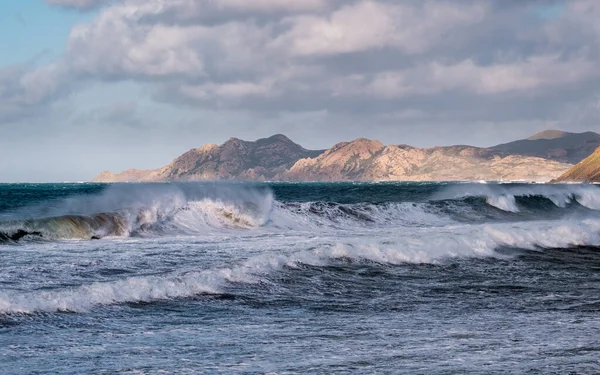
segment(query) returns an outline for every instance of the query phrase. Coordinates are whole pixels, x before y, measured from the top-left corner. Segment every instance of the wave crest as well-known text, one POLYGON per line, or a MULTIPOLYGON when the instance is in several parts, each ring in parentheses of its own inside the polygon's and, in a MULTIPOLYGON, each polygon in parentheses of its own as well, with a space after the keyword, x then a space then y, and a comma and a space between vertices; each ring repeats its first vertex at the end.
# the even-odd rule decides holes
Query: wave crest
POLYGON ((410 263, 419 264, 439 264, 451 259, 485 258, 494 257, 503 258, 510 256, 496 251, 507 247, 540 251, 544 249, 565 248, 576 246, 600 246, 600 220, 585 220, 581 222, 536 222, 515 224, 491 224, 458 226, 443 228, 423 228, 407 230, 383 241, 359 236, 335 242, 323 241, 312 243, 310 248, 285 254, 277 250, 269 251, 248 258, 229 267, 209 269, 158 276, 138 276, 110 282, 102 282, 70 288, 24 293, 13 291, 0 292, 0 313, 24 313, 66 311, 85 312, 98 306, 186 298, 204 294, 221 294, 227 292, 232 283, 243 284, 269 284, 276 281, 271 277, 278 272, 292 272, 303 265, 318 267, 326 267, 342 260, 357 262, 365 261, 394 265, 410 263))
POLYGON ((464 184, 448 186, 419 201, 382 202, 376 203, 294 202, 275 201, 269 186, 263 185, 233 184, 177 184, 139 185, 113 185, 97 196, 76 197, 38 207, 30 207, 14 213, 0 224, 0 242, 12 242, 24 239, 85 240, 113 237, 165 235, 194 235, 212 231, 244 230, 267 226, 273 230, 335 229, 352 230, 376 227, 385 228, 397 228, 442 227, 462 222, 478 223, 482 220, 510 219, 539 220, 547 218, 550 212, 556 218, 564 217, 553 208, 586 208, 600 211, 600 190, 594 185, 527 185, 464 184))
POLYGON ((505 184, 471 184, 469 185, 457 185, 449 187, 438 193, 434 194, 432 200, 458 200, 473 197, 481 197, 486 199, 486 203, 494 207, 507 212, 517 213, 521 211, 516 198, 542 198, 552 202, 553 205, 559 208, 564 208, 575 202, 582 206, 592 210, 600 210, 600 189, 594 185, 522 185, 512 186, 505 184))
POLYGON ((193 234, 213 228, 251 228, 261 226, 267 222, 273 202, 271 190, 218 184, 210 185, 199 185, 189 184, 180 186, 172 185, 116 185, 111 187, 101 195, 92 197, 77 197, 63 201, 56 207, 32 207, 16 213, 12 216, 26 216, 41 215, 46 217, 7 220, 0 222, 0 242, 17 241, 26 238, 58 240, 83 240, 144 235, 156 233, 193 234))

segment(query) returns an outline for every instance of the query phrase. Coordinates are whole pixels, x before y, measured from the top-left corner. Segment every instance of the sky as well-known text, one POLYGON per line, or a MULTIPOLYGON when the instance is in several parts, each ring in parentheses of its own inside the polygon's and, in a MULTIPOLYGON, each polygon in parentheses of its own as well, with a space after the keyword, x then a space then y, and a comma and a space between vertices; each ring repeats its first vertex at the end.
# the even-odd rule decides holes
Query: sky
POLYGON ((387 144, 409 144, 421 147, 457 144, 488 146, 526 137, 541 130, 600 131, 600 0, 90 0, 3 0, 0 6, 0 182, 86 181, 107 169, 116 172, 129 168, 150 169, 163 166, 182 153, 210 142, 220 144, 231 137, 252 140, 281 132, 307 148, 321 149, 360 137, 378 139, 387 144))

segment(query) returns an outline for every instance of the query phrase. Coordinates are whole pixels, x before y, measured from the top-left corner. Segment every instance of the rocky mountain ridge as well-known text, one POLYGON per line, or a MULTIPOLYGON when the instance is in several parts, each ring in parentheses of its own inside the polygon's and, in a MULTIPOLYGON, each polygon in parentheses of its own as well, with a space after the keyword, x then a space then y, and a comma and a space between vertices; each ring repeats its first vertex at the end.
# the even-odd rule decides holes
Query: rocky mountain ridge
POLYGON ((103 172, 92 181, 99 182, 154 182, 188 180, 219 180, 223 179, 250 180, 277 180, 299 159, 318 156, 323 150, 308 150, 293 142, 284 135, 278 134, 267 138, 259 139, 253 142, 232 138, 221 145, 207 144, 199 148, 189 150, 174 160, 168 165, 155 170, 140 170, 132 169, 116 174, 107 171, 103 172))
POLYGON ((536 134, 526 139, 511 142, 490 147, 493 151, 503 155, 518 155, 538 157, 558 161, 563 163, 576 164, 594 152, 596 148, 600 147, 600 134, 594 132, 572 133, 556 130, 547 130, 536 134))
POLYGON ((487 148, 463 145, 427 148, 419 148, 407 145, 385 145, 379 141, 362 138, 349 142, 341 142, 326 150, 308 150, 280 134, 250 142, 233 138, 220 145, 208 144, 183 154, 164 167, 154 170, 129 170, 116 174, 105 171, 93 180, 97 182, 140 182, 163 181, 230 180, 331 181, 368 180, 409 180, 420 181, 443 180, 506 180, 547 181, 563 174, 572 166, 564 159, 575 160, 600 137, 597 133, 570 133, 558 131, 545 131, 527 139, 487 148))
POLYGON ((305 181, 345 181, 350 180, 401 181, 433 181, 437 180, 450 181, 501 180, 547 181, 567 170, 571 165, 541 158, 515 155, 501 156, 492 150, 467 146, 455 146, 428 148, 418 148, 406 145, 392 145, 384 146, 381 142, 364 139, 359 139, 352 142, 346 142, 338 144, 317 157, 299 160, 284 176, 286 180, 305 181))

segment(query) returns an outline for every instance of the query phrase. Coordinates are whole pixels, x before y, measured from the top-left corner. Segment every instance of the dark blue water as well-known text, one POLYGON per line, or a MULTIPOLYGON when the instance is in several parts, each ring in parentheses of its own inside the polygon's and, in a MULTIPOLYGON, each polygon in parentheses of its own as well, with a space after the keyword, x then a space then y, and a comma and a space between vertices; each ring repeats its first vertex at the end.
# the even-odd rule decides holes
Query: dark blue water
POLYGON ((394 183, 286 184, 104 184, 0 185, 0 374, 201 373, 408 373, 412 374, 503 373, 600 373, 600 215, 600 189, 591 185, 517 185, 394 183))

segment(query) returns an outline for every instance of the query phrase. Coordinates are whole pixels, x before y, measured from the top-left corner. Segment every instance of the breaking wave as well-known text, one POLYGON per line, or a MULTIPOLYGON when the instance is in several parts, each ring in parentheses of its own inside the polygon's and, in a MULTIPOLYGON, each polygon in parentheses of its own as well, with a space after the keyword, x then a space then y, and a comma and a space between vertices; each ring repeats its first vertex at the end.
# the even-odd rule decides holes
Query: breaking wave
POLYGON ((477 223, 487 219, 544 220, 551 214, 563 216, 579 208, 590 210, 600 210, 600 189, 592 185, 522 185, 463 184, 448 186, 419 201, 338 203, 329 201, 300 202, 275 200, 273 192, 265 185, 225 184, 177 184, 137 185, 112 185, 99 195, 74 197, 33 207, 28 207, 0 216, 0 242, 16 242, 24 240, 90 240, 103 238, 172 235, 193 235, 213 231, 248 230, 266 226, 274 230, 298 230, 314 228, 354 230, 372 227, 403 228, 442 227, 465 222, 477 223))
POLYGON ((18 219, 14 218, 0 222, 0 241, 9 242, 27 239, 68 240, 88 240, 109 237, 123 237, 170 233, 171 234, 192 234, 215 228, 252 228, 266 224, 273 202, 272 193, 267 189, 250 189, 224 185, 190 185, 126 185, 112 186, 99 196, 86 196, 71 198, 53 205, 48 204, 38 207, 31 207, 15 212, 13 216, 33 216, 35 218, 18 219), (47 216, 41 218, 35 216, 47 216))
POLYGON ((512 186, 504 184, 471 184, 469 185, 455 185, 447 188, 440 192, 435 194, 431 199, 438 200, 452 200, 463 199, 471 197, 481 197, 485 198, 487 204, 504 211, 516 213, 521 211, 518 201, 519 198, 524 201, 529 199, 535 202, 536 199, 542 199, 550 202, 555 206, 559 208, 565 208, 569 205, 575 203, 592 210, 600 210, 600 189, 594 185, 586 185, 582 184, 578 185, 571 184, 565 185, 518 185, 512 186))
POLYGON ((600 220, 585 220, 581 222, 557 222, 549 221, 525 223, 520 225, 500 224, 466 225, 445 227, 442 231, 438 228, 422 228, 400 233, 395 237, 382 241, 371 239, 338 240, 334 243, 322 243, 311 249, 296 251, 291 253, 267 252, 249 258, 229 267, 218 268, 156 276, 138 276, 110 282, 98 282, 74 288, 48 290, 23 293, 8 291, 0 293, 0 313, 69 312, 84 312, 99 306, 127 303, 150 302, 192 297, 205 294, 225 294, 233 284, 258 284, 268 286, 278 281, 270 276, 278 272, 291 272, 303 266, 326 267, 340 261, 353 262, 370 262, 395 265, 408 263, 423 264, 437 264, 449 259, 464 258, 503 258, 510 256, 496 251, 503 248, 513 248, 540 251, 544 249, 567 248, 582 246, 600 246, 600 220))

